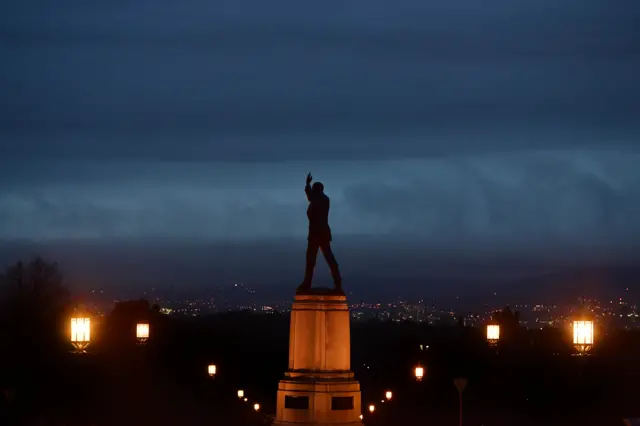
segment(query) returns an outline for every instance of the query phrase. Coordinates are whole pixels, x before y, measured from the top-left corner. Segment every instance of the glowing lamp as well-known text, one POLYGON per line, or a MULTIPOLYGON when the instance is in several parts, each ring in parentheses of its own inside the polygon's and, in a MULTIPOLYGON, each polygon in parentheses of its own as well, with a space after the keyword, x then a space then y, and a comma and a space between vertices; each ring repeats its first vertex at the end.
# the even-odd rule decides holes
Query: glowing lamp
POLYGON ((580 354, 584 354, 590 351, 594 344, 594 325, 593 321, 589 320, 574 320, 573 323, 573 344, 576 349, 580 354))
POLYGON ((241 399, 244 398, 244 390, 238 390, 237 393, 237 397, 241 399))
POLYGON ((496 324, 488 324, 487 327, 486 331, 487 335, 487 340, 490 346, 496 346, 500 338, 500 326, 496 324))
POLYGON ((387 400, 391 400, 392 398, 392 392, 390 391, 386 391, 385 393, 385 397, 387 400))
POLYGON ((415 377, 417 381, 422 381, 424 377, 424 368, 420 366, 416 366, 414 371, 415 377))
POLYGON ((370 413, 373 413, 375 410, 375 405, 371 404, 368 408, 370 413))
POLYGON ((248 398, 245 397, 243 400, 244 402, 248 402, 248 398))
POLYGON ((136 337, 139 343, 143 343, 147 341, 149 337, 150 332, 150 328, 148 323, 138 323, 136 326, 136 337))
POLYGON ((215 364, 211 364, 209 365, 208 366, 208 372, 209 376, 213 378, 215 377, 217 372, 217 368, 215 364))
POLYGON ((89 344, 91 335, 90 318, 71 318, 71 342, 74 347, 78 353, 86 353, 86 348, 89 344))
POLYGON ((363 418, 363 415, 362 414, 359 416, 360 420, 364 419, 363 418))
POLYGON ((260 410, 260 404, 256 403, 255 403, 253 407, 256 412, 260 410))

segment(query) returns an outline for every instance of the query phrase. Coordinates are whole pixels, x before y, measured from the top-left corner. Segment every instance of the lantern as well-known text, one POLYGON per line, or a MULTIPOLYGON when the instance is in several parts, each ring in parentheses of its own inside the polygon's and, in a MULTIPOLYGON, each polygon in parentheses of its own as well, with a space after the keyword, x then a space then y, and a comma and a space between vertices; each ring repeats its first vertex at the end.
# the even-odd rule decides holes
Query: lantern
POLYGON ((424 376, 424 368, 421 366, 417 366, 414 371, 415 377, 417 381, 422 381, 424 376))
POLYGON ((369 412, 372 413, 375 411, 375 405, 371 404, 368 408, 369 408, 369 412))
POLYGON ((215 364, 212 364, 208 365, 208 373, 210 377, 215 378, 217 372, 217 368, 215 364))
POLYGON ((392 393, 389 389, 387 392, 386 390, 385 396, 386 400, 391 400, 392 398, 392 393))
POLYGON ((244 390, 241 389, 237 391, 237 397, 241 399, 244 398, 244 390))
POLYGON ((260 410, 260 404, 256 403, 255 403, 253 407, 256 412, 260 410))
POLYGON ((150 328, 148 323, 138 323, 136 326, 136 337, 139 343, 143 343, 147 341, 149 337, 150 332, 150 328))
POLYGON ((500 326, 496 324, 489 324, 486 329, 487 335, 487 340, 490 346, 496 346, 500 338, 500 326))
POLYGON ((90 318, 71 318, 71 342, 74 347, 78 353, 86 353, 86 348, 90 342, 91 327, 90 326, 90 318))
POLYGON ((573 344, 576 349, 580 354, 584 354, 590 351, 594 344, 594 323, 590 320, 583 319, 579 320, 573 320, 573 344))

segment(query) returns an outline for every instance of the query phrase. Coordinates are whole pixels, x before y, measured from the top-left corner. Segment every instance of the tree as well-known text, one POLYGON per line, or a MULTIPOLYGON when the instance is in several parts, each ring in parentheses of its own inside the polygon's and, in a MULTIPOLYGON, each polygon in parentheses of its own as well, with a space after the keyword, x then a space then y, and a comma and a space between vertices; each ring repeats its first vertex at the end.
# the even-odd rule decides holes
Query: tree
POLYGON ((60 328, 64 313, 69 301, 69 292, 64 286, 61 272, 57 263, 50 263, 38 256, 26 263, 20 261, 8 267, 0 277, 0 327, 4 336, 14 342, 19 342, 20 346, 26 345, 25 349, 47 349, 61 337, 60 328))

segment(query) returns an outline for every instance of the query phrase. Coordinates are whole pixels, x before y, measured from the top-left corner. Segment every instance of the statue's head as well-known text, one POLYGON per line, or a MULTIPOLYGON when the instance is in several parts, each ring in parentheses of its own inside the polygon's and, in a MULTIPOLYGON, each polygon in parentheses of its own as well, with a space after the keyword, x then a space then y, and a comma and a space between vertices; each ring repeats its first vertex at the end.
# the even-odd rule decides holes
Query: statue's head
POLYGON ((323 184, 319 182, 314 182, 311 189, 313 194, 319 194, 323 193, 324 189, 324 185, 323 184))

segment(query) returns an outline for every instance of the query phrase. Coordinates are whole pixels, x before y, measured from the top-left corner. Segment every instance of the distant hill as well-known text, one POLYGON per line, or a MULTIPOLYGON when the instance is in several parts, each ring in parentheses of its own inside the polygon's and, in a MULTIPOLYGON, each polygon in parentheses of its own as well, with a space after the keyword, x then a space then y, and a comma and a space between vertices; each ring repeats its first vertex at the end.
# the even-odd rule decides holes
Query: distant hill
MULTIPOLYGON (((304 271, 304 240, 293 245, 276 245, 260 244, 241 246, 178 244, 144 244, 106 245, 77 243, 58 246, 50 244, 0 243, 0 266, 37 254, 59 262, 71 289, 104 288, 106 296, 120 299, 146 297, 153 287, 162 298, 217 297, 234 303, 291 300, 304 271)), ((620 297, 628 287, 628 298, 640 300, 640 289, 636 282, 640 276, 640 267, 630 262, 620 265, 610 264, 565 266, 514 258, 508 259, 490 256, 474 260, 451 255, 444 256, 416 250, 403 254, 399 249, 370 251, 368 246, 344 246, 339 258, 344 277, 344 286, 352 301, 386 301, 399 298, 432 300, 439 305, 475 309, 485 304, 495 305, 574 301, 583 295, 604 298, 620 297)), ((320 255, 318 261, 316 286, 330 286, 331 282, 324 260, 320 255)))

